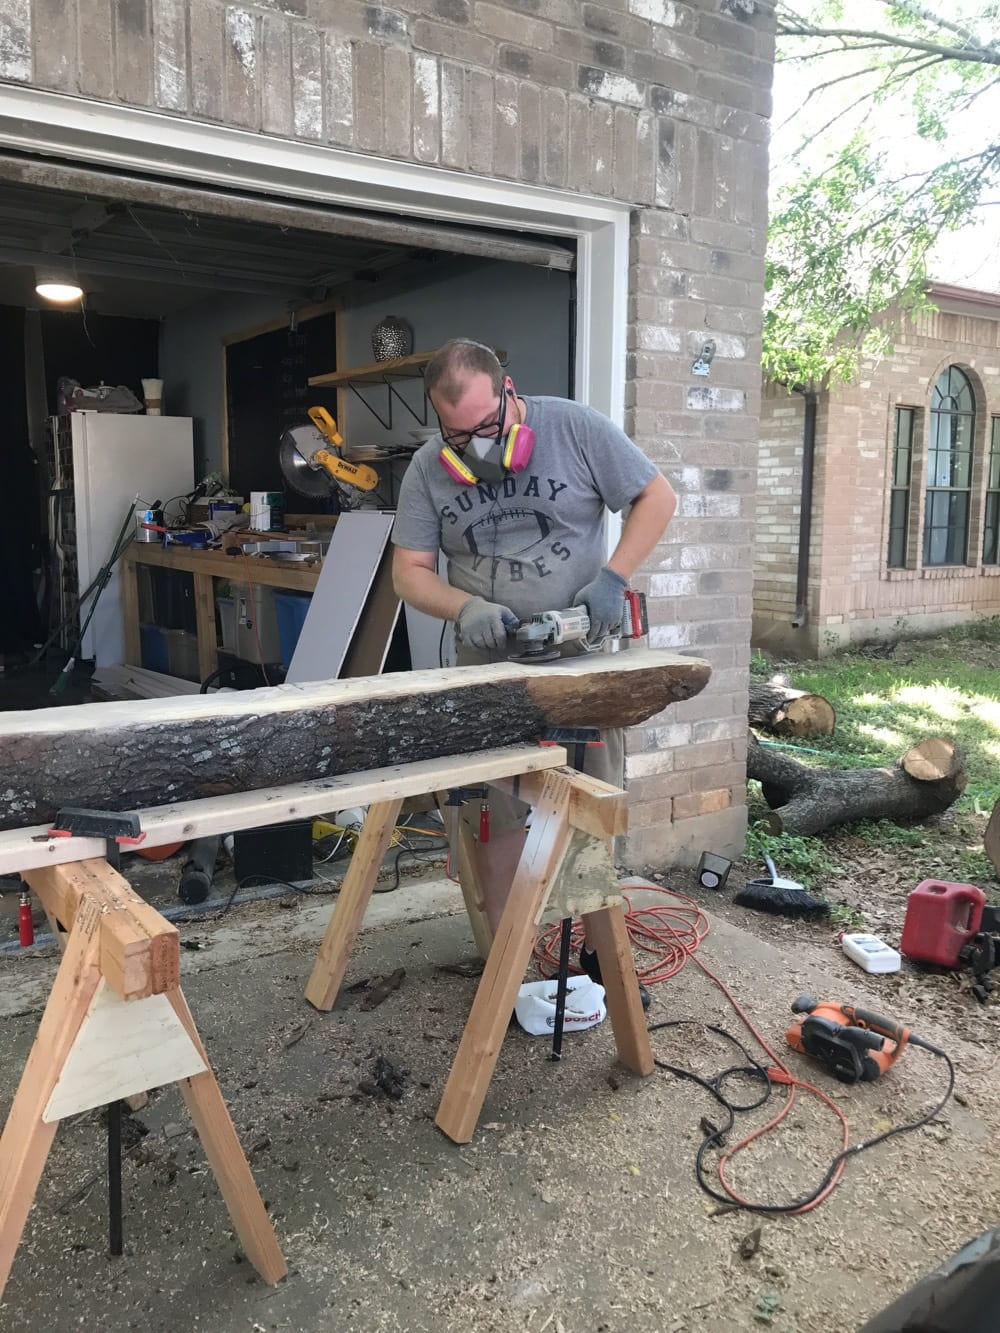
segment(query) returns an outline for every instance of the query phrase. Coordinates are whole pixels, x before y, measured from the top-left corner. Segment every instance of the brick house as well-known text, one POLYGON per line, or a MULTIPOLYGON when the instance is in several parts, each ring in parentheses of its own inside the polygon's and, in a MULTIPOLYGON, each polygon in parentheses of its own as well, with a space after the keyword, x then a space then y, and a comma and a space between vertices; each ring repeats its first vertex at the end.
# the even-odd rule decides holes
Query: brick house
POLYGON ((799 562, 805 398, 778 386, 766 386, 762 401, 757 540, 755 555, 753 642, 762 648, 803 657, 822 655, 849 644, 901 631, 930 631, 1000 611, 1000 295, 936 283, 928 290, 935 309, 905 322, 891 356, 863 368, 856 382, 817 395, 815 460, 807 562, 799 562))
POLYGON ((216 0, 20 0, 0 14, 0 191, 15 183, 133 201, 141 185, 144 201, 200 214, 202 192, 214 191, 212 209, 261 216, 277 201, 292 226, 331 236, 348 225, 409 244, 526 259, 535 237, 570 251, 573 288, 570 392, 617 419, 671 479, 680 496, 678 516, 638 582, 649 594, 653 644, 707 656, 715 674, 705 694, 631 734, 627 764, 632 809, 631 862, 691 862, 705 846, 733 853, 742 846, 753 513, 760 395, 759 338, 766 222, 767 135, 774 38, 773 6, 765 0, 399 0, 387 5, 348 0, 271 0, 233 5, 216 0), (709 375, 692 369, 708 344, 709 375))

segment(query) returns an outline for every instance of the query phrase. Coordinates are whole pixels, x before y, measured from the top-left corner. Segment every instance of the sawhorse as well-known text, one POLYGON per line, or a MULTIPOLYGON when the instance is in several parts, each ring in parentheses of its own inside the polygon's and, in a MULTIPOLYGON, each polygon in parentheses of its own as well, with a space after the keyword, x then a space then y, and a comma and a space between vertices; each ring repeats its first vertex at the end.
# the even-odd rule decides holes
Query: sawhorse
POLYGON ((179 984, 179 932, 146 903, 105 860, 95 859, 23 870, 22 875, 41 900, 63 957, 0 1141, 0 1296, 4 1289, 58 1125, 61 1119, 177 1081, 248 1258, 266 1282, 277 1283, 287 1271, 271 1224, 179 984))
MULTIPOLYGON (((599 960, 619 1058, 626 1067, 644 1076, 653 1073, 653 1060, 609 842, 627 829, 627 800, 625 792, 561 766, 519 777, 519 794, 535 804, 531 827, 464 1031, 436 1117, 437 1126, 458 1144, 471 1140, 541 923, 581 915, 599 960)), ((399 800, 371 805, 305 993, 318 1010, 332 1009, 398 816, 399 800)), ((448 784, 473 786, 472 773, 456 758, 448 784)))

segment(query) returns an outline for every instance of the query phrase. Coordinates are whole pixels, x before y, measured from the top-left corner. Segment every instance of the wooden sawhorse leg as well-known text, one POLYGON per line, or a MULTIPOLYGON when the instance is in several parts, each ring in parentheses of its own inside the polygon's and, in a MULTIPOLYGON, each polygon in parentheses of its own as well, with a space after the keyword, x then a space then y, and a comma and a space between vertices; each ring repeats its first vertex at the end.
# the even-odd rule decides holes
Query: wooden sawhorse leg
POLYGON ((653 1072, 653 1058, 621 905, 620 893, 607 842, 625 816, 624 794, 566 768, 546 772, 525 847, 435 1119, 438 1127, 458 1144, 471 1140, 542 918, 582 914, 598 952, 619 1057, 628 1068, 645 1076, 653 1072))
POLYGON ((306 998, 317 1010, 330 1011, 335 1002, 384 858, 398 820, 402 798, 371 805, 330 918, 314 967, 305 991, 306 998))
POLYGON ((42 900, 48 915, 68 931, 62 960, 0 1142, 0 1290, 2 1294, 60 1119, 173 1081, 178 1081, 247 1256, 267 1283, 277 1283, 287 1271, 272 1227, 179 985, 179 939, 176 929, 140 898, 106 862, 95 860, 25 872, 25 877, 42 900))

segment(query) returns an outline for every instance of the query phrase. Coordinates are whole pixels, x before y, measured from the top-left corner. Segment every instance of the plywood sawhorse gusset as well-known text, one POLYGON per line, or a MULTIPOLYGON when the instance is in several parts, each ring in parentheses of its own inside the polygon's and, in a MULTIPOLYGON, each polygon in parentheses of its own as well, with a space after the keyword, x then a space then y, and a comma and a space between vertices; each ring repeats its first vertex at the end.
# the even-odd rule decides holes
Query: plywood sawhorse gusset
MULTIPOLYGON (((468 1142, 473 1135, 541 923, 581 915, 598 956, 619 1058, 628 1069, 645 1076, 653 1073, 653 1058, 624 917, 620 889, 610 853, 610 839, 627 830, 627 798, 625 792, 563 766, 521 778, 521 793, 535 804, 530 830, 436 1116, 436 1125, 457 1143, 468 1142)), ((332 1009, 398 814, 398 801, 371 806, 305 993, 318 1009, 332 1009)), ((455 782, 463 783, 461 761, 456 761, 455 782)))
POLYGON ((179 932, 145 902, 105 860, 94 859, 22 872, 41 901, 64 953, 0 1141, 0 1296, 5 1287, 60 1119, 172 1082, 177 1082, 248 1259, 267 1283, 276 1283, 288 1272, 272 1227, 180 986, 179 932))

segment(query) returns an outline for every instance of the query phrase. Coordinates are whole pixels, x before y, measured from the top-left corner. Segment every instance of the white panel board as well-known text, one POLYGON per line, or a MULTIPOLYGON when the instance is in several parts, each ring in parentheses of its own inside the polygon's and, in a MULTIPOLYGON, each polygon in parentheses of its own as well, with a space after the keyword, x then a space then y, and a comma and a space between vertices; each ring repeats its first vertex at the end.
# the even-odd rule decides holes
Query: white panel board
POLYGON ((393 525, 394 514, 355 512, 339 516, 286 678, 286 683, 301 683, 337 679, 366 602, 393 525))
POLYGON ((166 1085, 205 1071, 205 1063, 166 997, 158 994, 127 1003, 103 981, 98 989, 43 1114, 43 1122, 50 1123, 137 1093, 166 1085))

